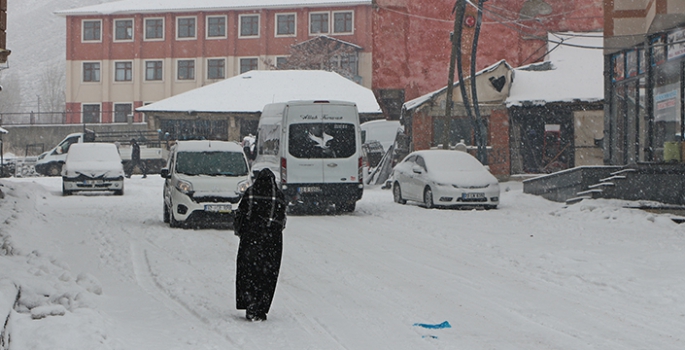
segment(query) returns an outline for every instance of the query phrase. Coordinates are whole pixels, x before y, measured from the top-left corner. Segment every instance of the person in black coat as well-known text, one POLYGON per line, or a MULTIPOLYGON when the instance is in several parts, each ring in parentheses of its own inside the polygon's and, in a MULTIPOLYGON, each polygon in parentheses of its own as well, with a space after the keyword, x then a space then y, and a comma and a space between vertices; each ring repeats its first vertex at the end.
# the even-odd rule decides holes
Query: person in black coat
POLYGON ((138 166, 140 170, 141 170, 143 174, 143 178, 147 178, 146 171, 147 173, 147 168, 145 163, 141 161, 140 154, 140 147, 136 139, 131 139, 131 142, 130 142, 132 150, 131 151, 131 158, 128 169, 128 173, 126 175, 127 178, 130 178, 132 174, 135 167, 138 166))
POLYGON ((240 203, 234 227, 240 238, 236 267, 236 305, 239 310, 246 309, 246 318, 251 321, 262 321, 266 320, 273 298, 275 291, 281 263, 282 251, 282 232, 285 226, 286 218, 285 214, 286 204, 284 195, 276 183, 274 174, 268 169, 262 169, 258 174, 253 185, 247 189, 240 203))

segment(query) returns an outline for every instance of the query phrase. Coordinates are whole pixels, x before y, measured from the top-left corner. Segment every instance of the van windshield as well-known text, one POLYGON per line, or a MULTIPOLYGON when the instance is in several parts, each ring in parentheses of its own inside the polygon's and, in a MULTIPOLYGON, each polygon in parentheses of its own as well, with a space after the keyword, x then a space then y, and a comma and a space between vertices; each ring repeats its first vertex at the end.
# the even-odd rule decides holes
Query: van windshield
POLYGON ((297 158, 347 158, 353 156, 356 151, 356 136, 355 125, 350 123, 301 123, 299 124, 291 124, 289 128, 289 135, 288 152, 293 156, 297 158))
POLYGON ((244 176, 248 174, 248 168, 242 153, 238 152, 227 152, 215 151, 213 152, 179 152, 177 155, 176 168, 176 172, 188 175, 233 176, 244 176))

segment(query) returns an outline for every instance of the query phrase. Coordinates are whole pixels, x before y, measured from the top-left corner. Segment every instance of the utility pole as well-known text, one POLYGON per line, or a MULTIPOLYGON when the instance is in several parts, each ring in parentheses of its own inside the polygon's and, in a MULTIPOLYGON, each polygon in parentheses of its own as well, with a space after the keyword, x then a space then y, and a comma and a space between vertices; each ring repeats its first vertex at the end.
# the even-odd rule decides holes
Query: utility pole
POLYGON ((487 152, 486 148, 487 144, 487 132, 486 134, 480 111, 477 93, 476 80, 476 58, 478 41, 482 19, 483 3, 487 0, 478 0, 475 29, 471 55, 471 92, 475 114, 474 137, 476 139, 477 149, 477 158, 482 164, 487 165, 487 152))
POLYGON ((453 13, 455 13, 454 28, 450 38, 452 44, 451 47, 451 51, 446 98, 445 117, 443 123, 443 130, 442 141, 443 149, 449 149, 449 133, 451 125, 452 116, 453 94, 454 85, 455 63, 457 56, 461 56, 461 40, 463 20, 463 13, 464 7, 459 5, 459 2, 464 0, 457 0, 453 9, 453 13))

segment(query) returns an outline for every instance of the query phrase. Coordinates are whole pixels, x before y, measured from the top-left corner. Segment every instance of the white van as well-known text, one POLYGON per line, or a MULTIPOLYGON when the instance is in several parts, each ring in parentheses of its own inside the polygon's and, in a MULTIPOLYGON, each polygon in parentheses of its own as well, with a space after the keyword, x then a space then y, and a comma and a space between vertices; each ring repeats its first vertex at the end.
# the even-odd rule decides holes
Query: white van
POLYGON ((254 173, 268 167, 273 171, 291 205, 297 207, 310 208, 333 204, 340 212, 352 212, 363 193, 361 139, 361 131, 356 103, 342 101, 289 101, 291 102, 270 104, 265 106, 259 121, 255 159, 252 165, 254 173))

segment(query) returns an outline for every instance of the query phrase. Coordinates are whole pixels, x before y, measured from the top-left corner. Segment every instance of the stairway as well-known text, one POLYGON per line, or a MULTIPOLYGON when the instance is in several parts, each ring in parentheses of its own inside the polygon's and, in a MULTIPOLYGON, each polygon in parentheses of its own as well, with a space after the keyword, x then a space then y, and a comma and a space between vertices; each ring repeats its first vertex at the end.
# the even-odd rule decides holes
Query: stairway
POLYGON ((570 198, 566 200, 566 204, 571 205, 587 199, 606 198, 615 198, 614 193, 614 189, 627 179, 628 174, 638 171, 635 169, 628 168, 610 173, 609 177, 600 179, 598 183, 591 185, 585 190, 577 192, 575 197, 570 198))

